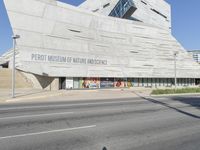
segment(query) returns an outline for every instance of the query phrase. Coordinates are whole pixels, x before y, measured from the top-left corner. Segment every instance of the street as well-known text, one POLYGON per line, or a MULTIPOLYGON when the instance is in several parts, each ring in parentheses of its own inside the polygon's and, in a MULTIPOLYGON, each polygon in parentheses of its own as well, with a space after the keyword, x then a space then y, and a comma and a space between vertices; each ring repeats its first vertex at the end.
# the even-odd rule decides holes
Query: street
POLYGON ((103 100, 67 101, 50 102, 6 103, 0 105, 0 150, 102 150, 103 146, 110 150, 183 150, 196 150, 200 149, 200 96, 182 96, 160 97, 143 97, 138 95, 138 97, 130 98, 124 98, 103 100))

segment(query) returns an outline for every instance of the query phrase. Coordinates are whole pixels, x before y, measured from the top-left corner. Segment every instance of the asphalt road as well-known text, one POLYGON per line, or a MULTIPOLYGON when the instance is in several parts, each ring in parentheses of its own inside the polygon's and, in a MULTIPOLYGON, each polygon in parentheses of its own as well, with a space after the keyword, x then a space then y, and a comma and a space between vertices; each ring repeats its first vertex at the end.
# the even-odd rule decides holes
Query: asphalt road
POLYGON ((149 98, 141 97, 122 99, 85 101, 77 102, 56 102, 34 103, 17 103, 0 105, 0 150, 101 150, 105 147, 109 150, 200 150, 200 96, 189 96, 181 97, 177 96, 175 97, 147 97, 149 98))

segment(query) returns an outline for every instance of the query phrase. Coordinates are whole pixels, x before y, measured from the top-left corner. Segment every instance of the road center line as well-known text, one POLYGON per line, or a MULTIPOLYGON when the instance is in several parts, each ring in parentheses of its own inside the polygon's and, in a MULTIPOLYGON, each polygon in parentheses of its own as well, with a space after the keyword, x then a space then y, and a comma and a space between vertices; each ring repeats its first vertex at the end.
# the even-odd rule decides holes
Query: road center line
POLYGON ((30 115, 14 116, 15 117, 6 117, 0 118, 0 120, 14 119, 24 118, 35 117, 49 116, 56 115, 63 115, 67 114, 65 115, 69 114, 73 114, 75 112, 62 112, 58 113, 54 113, 44 114, 30 115))
POLYGON ((82 129, 93 128, 97 126, 95 125, 91 125, 89 126, 76 127, 72 128, 61 129, 55 130, 45 131, 41 132, 31 133, 24 134, 14 135, 2 137, 0 137, 0 140, 14 138, 22 137, 31 136, 38 135, 47 134, 60 132, 69 131, 78 130, 82 129))
POLYGON ((99 102, 89 103, 85 103, 69 104, 53 105, 37 106, 32 106, 22 107, 18 107, 4 108, 0 109, 0 111, 13 110, 27 109, 42 108, 49 108, 53 107, 53 108, 57 107, 61 107, 76 106, 83 106, 96 105, 111 104, 116 104, 127 103, 142 102, 146 101, 147 100, 143 100, 139 99, 141 100, 130 100, 124 101, 126 100, 122 101, 118 101, 106 102, 99 102))

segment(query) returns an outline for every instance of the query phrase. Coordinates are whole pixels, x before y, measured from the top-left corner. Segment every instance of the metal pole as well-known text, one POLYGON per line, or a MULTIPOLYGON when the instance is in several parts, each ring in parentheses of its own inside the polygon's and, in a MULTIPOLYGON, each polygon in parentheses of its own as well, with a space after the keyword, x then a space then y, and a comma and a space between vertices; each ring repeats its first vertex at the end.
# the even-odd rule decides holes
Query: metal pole
POLYGON ((20 38, 20 36, 18 35, 14 35, 13 37, 12 35, 13 41, 13 61, 12 76, 12 98, 15 98, 15 55, 16 43, 16 39, 20 38))
POLYGON ((16 43, 16 39, 17 38, 13 37, 13 62, 12 75, 12 98, 15 98, 15 51, 16 43))
POLYGON ((175 51, 174 56, 174 73, 175 77, 174 75, 175 83, 175 91, 177 87, 177 81, 176 68, 176 59, 177 53, 175 51))

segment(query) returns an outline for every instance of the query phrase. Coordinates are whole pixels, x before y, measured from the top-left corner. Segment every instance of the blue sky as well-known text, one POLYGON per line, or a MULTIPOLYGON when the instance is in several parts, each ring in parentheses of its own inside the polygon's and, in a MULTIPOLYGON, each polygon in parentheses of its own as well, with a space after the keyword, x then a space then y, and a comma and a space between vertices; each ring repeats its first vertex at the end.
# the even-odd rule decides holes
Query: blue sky
MULTIPOLYGON (((189 50, 200 49, 200 0, 167 0, 168 3, 171 4, 172 10, 172 33, 176 38, 184 47, 185 49, 189 50)), ((12 32, 8 18, 5 9, 3 2, 3 0, 1 0, 0 5, 0 55, 4 52, 12 47, 12 42, 11 35, 12 37, 12 32)), ((66 2, 73 5, 78 5, 84 0, 59 0, 65 2, 66 2)))

